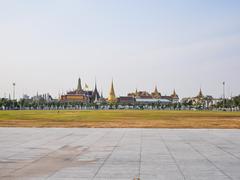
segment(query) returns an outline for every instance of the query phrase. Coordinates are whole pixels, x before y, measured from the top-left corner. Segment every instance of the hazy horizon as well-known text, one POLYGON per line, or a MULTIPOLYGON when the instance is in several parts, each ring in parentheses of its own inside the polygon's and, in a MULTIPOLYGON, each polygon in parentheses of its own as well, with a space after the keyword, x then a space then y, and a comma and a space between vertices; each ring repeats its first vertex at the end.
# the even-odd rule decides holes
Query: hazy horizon
POLYGON ((174 88, 180 97, 196 96, 201 87, 204 95, 222 96, 222 81, 226 82, 226 96, 240 94, 239 72, 240 68, 240 1, 234 0, 205 0, 201 1, 191 0, 171 0, 167 1, 159 0, 135 0, 129 1, 125 0, 119 1, 114 0, 90 1, 78 0, 60 1, 48 1, 10 0, 0 2, 0 68, 0 98, 12 93, 12 83, 16 82, 16 96, 20 98, 23 94, 34 95, 44 93, 49 93, 55 97, 60 93, 76 88, 78 78, 82 78, 82 86, 86 83, 93 89, 96 77, 98 89, 103 91, 104 96, 108 96, 111 80, 113 79, 117 96, 124 95, 137 89, 152 92, 156 86, 163 95, 170 95, 174 88))

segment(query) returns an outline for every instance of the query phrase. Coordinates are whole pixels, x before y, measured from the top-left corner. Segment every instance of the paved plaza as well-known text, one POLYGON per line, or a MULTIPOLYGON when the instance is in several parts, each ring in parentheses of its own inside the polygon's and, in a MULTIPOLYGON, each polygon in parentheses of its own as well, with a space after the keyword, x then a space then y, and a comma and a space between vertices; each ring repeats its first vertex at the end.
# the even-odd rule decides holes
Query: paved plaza
POLYGON ((98 129, 76 128, 72 129, 50 128, 0 128, 0 180, 13 180, 17 179, 26 180, 118 180, 132 180, 139 177, 142 180, 240 180, 240 130, 188 129, 98 129))

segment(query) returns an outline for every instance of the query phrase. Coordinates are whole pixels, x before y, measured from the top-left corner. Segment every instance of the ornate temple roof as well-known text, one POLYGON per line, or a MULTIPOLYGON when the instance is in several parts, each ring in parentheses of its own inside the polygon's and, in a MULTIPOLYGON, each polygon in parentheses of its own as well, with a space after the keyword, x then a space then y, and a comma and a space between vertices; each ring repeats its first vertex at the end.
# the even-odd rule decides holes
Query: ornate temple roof
POLYGON ((177 96, 176 92, 174 88, 173 94, 170 96, 173 98, 178 98, 178 94, 177 96))
POLYGON ((154 90, 155 91, 151 93, 151 94, 153 98, 157 98, 157 99, 161 97, 161 94, 158 90, 156 85, 154 90))
POLYGON ((72 91, 67 92, 68 95, 73 95, 80 94, 84 94, 85 93, 83 89, 82 90, 81 80, 79 77, 78 82, 77 89, 72 91))

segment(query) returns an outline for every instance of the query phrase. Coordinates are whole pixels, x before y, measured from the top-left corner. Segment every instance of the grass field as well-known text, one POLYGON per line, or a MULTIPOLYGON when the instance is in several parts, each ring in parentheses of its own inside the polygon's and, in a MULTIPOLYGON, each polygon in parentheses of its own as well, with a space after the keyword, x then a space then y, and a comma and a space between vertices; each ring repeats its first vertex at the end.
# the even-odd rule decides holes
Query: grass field
POLYGON ((102 127, 111 128, 115 127, 118 128, 165 128, 240 128, 240 112, 223 112, 201 111, 151 111, 143 110, 145 111, 131 110, 118 110, 96 111, 69 111, 64 111, 0 111, 0 126, 3 127, 89 127, 104 128, 102 127))

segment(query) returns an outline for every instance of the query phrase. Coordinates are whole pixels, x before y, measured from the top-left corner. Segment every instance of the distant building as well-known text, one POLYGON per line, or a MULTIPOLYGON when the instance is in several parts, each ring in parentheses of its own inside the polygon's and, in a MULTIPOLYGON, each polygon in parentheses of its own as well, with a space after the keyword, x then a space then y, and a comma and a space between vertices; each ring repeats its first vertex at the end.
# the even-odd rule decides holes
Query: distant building
POLYGON ((128 95, 129 97, 140 98, 146 98, 144 99, 152 98, 152 95, 146 91, 138 91, 136 88, 136 91, 132 93, 129 93, 128 95))
POLYGON ((173 103, 178 103, 179 101, 179 97, 176 93, 175 89, 174 88, 173 94, 171 96, 172 99, 171 99, 173 103))
POLYGON ((201 87, 200 90, 197 96, 192 98, 193 102, 193 104, 204 104, 205 98, 202 92, 201 87))
POLYGON ((31 99, 29 98, 31 97, 26 94, 23 94, 23 95, 22 99, 27 100, 31 99))
POLYGON ((204 96, 202 92, 202 90, 200 87, 199 94, 198 92, 197 96, 193 97, 183 98, 181 101, 181 103, 189 106, 195 106, 204 108, 208 108, 214 104, 214 98, 212 96, 208 95, 204 96))
POLYGON ((102 91, 100 97, 97 102, 98 103, 106 103, 107 102, 105 98, 103 96, 102 91))
POLYGON ((141 105, 145 105, 160 104, 158 105, 162 104, 161 105, 169 104, 173 103, 169 100, 167 99, 153 99, 155 98, 147 99, 141 98, 137 98, 135 99, 136 103, 136 104, 141 105))
MULTIPOLYGON (((32 101, 36 101, 49 102, 53 101, 53 100, 52 96, 48 93, 44 94, 38 94, 37 92, 37 95, 32 97, 31 98, 32 101)), ((27 98, 29 97, 25 96, 25 99, 23 96, 23 99, 28 100, 27 98)))
POLYGON ((60 99, 61 102, 75 102, 88 103, 92 103, 98 101, 100 98, 99 91, 98 93, 96 82, 95 85, 95 89, 93 91, 89 90, 83 90, 81 83, 81 79, 79 77, 78 82, 77 88, 76 90, 67 92, 66 94, 61 96, 60 99))
POLYGON ((175 89, 174 89, 172 94, 169 96, 161 96, 162 101, 163 100, 167 100, 174 104, 178 103, 179 101, 179 97, 176 93, 175 89))
POLYGON ((120 96, 118 99, 118 103, 121 105, 134 105, 135 101, 135 98, 134 97, 124 96, 120 96))
POLYGON ((177 103, 179 102, 179 98, 177 94, 176 93, 175 88, 172 95, 168 96, 162 96, 160 92, 158 90, 156 85, 155 88, 153 92, 151 94, 146 91, 140 91, 136 90, 135 92, 131 93, 128 94, 128 97, 132 97, 135 98, 135 101, 138 105, 138 103, 143 104, 154 104, 158 103, 163 104, 177 103))

